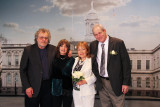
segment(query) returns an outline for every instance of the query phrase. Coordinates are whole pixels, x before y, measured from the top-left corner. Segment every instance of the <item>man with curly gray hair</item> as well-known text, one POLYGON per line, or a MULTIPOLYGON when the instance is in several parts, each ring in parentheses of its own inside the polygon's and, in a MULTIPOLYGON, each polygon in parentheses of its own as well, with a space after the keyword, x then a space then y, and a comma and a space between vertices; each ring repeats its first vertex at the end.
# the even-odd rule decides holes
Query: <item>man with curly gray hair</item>
POLYGON ((40 104, 40 107, 51 107, 51 84, 52 63, 53 63, 56 51, 56 47, 52 45, 49 44, 49 43, 51 39, 51 35, 49 30, 44 28, 40 28, 35 34, 35 43, 32 45, 25 47, 24 50, 21 60, 20 67, 20 72, 23 89, 25 93, 25 107, 39 107, 40 104))

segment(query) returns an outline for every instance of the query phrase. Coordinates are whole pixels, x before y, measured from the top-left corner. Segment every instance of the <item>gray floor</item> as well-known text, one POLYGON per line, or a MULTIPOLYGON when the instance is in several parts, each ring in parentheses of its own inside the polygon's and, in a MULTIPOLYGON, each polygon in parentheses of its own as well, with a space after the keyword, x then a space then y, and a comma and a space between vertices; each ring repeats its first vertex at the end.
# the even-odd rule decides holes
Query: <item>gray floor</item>
MULTIPOLYGON (((24 107, 24 98, 22 97, 0 97, 0 107, 24 107)), ((160 101, 149 101, 145 100, 147 101, 143 100, 126 100, 125 103, 125 107, 160 107, 160 101)), ((100 104, 99 99, 96 99, 95 102, 95 107, 101 107, 100 104)))

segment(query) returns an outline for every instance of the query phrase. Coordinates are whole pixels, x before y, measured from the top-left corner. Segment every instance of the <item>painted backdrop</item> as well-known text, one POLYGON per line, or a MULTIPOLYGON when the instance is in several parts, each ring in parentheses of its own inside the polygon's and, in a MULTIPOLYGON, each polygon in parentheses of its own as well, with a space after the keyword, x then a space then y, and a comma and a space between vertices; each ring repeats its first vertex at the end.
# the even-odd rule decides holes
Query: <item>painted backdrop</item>
POLYGON ((84 20, 88 11, 91 9, 91 2, 93 2, 93 7, 97 12, 99 19, 100 24, 104 25, 107 29, 107 33, 111 35, 122 39, 125 41, 127 48, 144 49, 150 50, 155 48, 160 43, 160 39, 158 39, 160 36, 160 16, 159 12, 160 8, 160 0, 0 0, 0 35, 4 37, 8 40, 8 43, 34 43, 33 38, 34 40, 34 33, 40 28, 46 28, 51 31, 52 37, 51 43, 57 46, 57 43, 60 39, 65 38, 68 40, 72 39, 73 40, 84 40, 86 31, 85 21, 84 20))

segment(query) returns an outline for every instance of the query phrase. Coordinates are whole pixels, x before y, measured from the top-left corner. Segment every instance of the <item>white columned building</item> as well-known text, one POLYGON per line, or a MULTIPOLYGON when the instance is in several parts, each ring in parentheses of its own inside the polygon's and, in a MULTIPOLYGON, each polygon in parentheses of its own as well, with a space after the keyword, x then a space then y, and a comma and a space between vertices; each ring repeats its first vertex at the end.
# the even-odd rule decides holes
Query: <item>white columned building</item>
MULTIPOLYGON (((132 84, 131 86, 128 95, 137 96, 147 96, 160 97, 160 45, 157 46, 157 47, 152 50, 141 50, 129 49, 128 52, 130 57, 132 70, 131 73, 131 78, 132 76, 131 83, 132 84)), ((19 69, 20 65, 20 61, 23 51, 24 47, 25 47, 30 44, 2 44, 1 50, 2 52, 2 73, 1 71, 2 83, 1 94, 15 94, 15 88, 17 93, 18 94, 22 94, 22 87, 20 77, 19 69)))
POLYGON ((93 1, 91 4, 91 11, 90 9, 86 16, 85 20, 86 30, 85 41, 90 42, 94 40, 95 40, 94 35, 93 37, 92 29, 95 24, 99 24, 99 20, 98 16, 96 12, 96 10, 94 10, 93 5, 93 1))
MULTIPOLYGON (((1 46, 1 42, 0 45, 0 72, 1 74, 2 62, 2 53, 1 46)), ((1 78, 1 77, 0 76, 0 78, 1 78)))
POLYGON ((2 63, 2 55, 1 46, 1 42, 0 45, 0 93, 1 93, 2 81, 1 75, 2 63))
POLYGON ((6 38, 1 35, 3 34, 0 34, 0 94, 1 92, 2 82, 2 78, 1 74, 2 70, 2 49, 1 48, 3 43, 7 43, 7 39, 6 38))
POLYGON ((132 49, 128 51, 130 57, 132 70, 132 86, 130 88, 130 95, 147 96, 151 96, 160 97, 160 45, 158 45, 155 49, 151 50, 138 50, 132 49))
POLYGON ((2 52, 2 70, 1 74, 2 80, 2 84, 1 93, 6 95, 7 94, 22 94, 22 87, 20 78, 20 74, 19 71, 20 73, 19 67, 20 69, 20 62, 21 58, 24 48, 25 47, 30 44, 2 44, 2 48, 1 46, 2 52))
MULTIPOLYGON (((85 17, 85 25, 86 27, 85 31, 86 29, 86 34, 83 36, 85 36, 85 40, 83 41, 86 41, 88 44, 89 45, 91 41, 95 40, 95 37, 93 36, 92 29, 95 24, 99 24, 99 20, 96 10, 94 10, 93 5, 93 0, 91 3, 91 8, 85 17)), ((74 57, 78 56, 77 55, 77 52, 76 47, 77 43, 81 41, 70 41, 71 45, 71 49, 74 57)))

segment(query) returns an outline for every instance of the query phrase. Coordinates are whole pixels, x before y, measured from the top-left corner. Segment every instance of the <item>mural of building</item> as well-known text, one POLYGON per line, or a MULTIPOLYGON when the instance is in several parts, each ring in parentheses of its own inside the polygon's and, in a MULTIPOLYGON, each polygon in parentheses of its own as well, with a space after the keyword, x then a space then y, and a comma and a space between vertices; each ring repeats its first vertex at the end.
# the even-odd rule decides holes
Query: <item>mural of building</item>
POLYGON ((2 64, 1 77, 2 81, 1 94, 6 94, 4 95, 10 94, 8 95, 17 94, 22 94, 22 87, 21 83, 19 70, 20 66, 20 62, 24 47, 25 47, 30 44, 2 44, 1 48, 2 52, 2 56, 1 61, 2 59, 2 64))
POLYGON ((0 46, 0 72, 1 70, 2 64, 1 66, 2 62, 2 54, 1 47, 1 43, 0 46))
POLYGON ((94 10, 93 5, 93 1, 91 4, 91 8, 87 14, 85 20, 86 30, 85 41, 90 42, 94 40, 95 40, 95 39, 92 32, 92 28, 95 24, 99 24, 99 20, 98 16, 96 12, 96 10, 94 10))
POLYGON ((2 63, 2 55, 1 46, 1 42, 0 44, 0 94, 1 92, 2 83, 1 79, 1 75, 2 63))
MULTIPOLYGON (((89 45, 91 41, 95 40, 95 38, 92 32, 92 28, 95 24, 99 24, 99 20, 98 16, 96 12, 96 10, 94 10, 93 5, 93 0, 91 3, 91 8, 87 14, 85 18, 85 22, 86 30, 85 38, 84 42, 85 40, 88 44, 89 45)), ((78 56, 77 55, 77 52, 76 47, 77 43, 81 41, 74 41, 70 40, 71 46, 71 50, 74 57, 78 56)))
MULTIPOLYGON (((160 45, 157 46, 157 47, 152 50, 137 50, 133 48, 132 49, 128 49, 128 52, 130 57, 132 70, 131 73, 132 78, 131 81, 131 86, 128 95, 139 96, 149 96, 160 97, 160 45)), ((2 81, 0 84, 0 90, 1 90, 0 94, 22 94, 22 88, 19 71, 20 64, 20 60, 23 52, 24 47, 25 47, 30 44, 9 44, 3 43, 0 47, 0 71, 2 81)), ((95 39, 92 33, 92 28, 94 24, 98 24, 99 20, 98 16, 93 8, 93 3, 92 1, 91 8, 91 9, 86 16, 85 21, 86 29, 85 40, 88 44, 95 39)), ((77 55, 76 46, 79 41, 70 41, 71 43, 71 49, 74 57, 78 56, 77 55)))
POLYGON ((149 51, 143 50, 137 50, 133 49, 129 50, 128 51, 130 57, 132 70, 132 87, 131 85, 129 94, 131 95, 146 96, 151 96, 160 97, 160 44, 154 49, 149 51))
MULTIPOLYGON (((129 95, 136 95, 141 96, 139 95, 146 96, 155 96, 160 97, 160 45, 158 45, 155 49, 147 51, 148 50, 136 50, 133 48, 129 50, 128 51, 131 60, 132 72, 132 85, 128 94, 129 95)), ((85 42, 86 40, 89 45, 91 41, 95 40, 92 31, 92 26, 93 28, 94 24, 98 24, 99 22, 98 16, 96 12, 93 8, 93 1, 91 5, 91 9, 88 13, 85 20, 86 24, 86 29, 85 42)), ((70 41, 71 43, 71 49, 73 53, 73 56, 77 56, 76 53, 76 46, 79 41, 70 41)))
POLYGON ((2 53, 1 46, 3 43, 7 43, 7 39, 6 38, 1 35, 3 34, 0 34, 0 92, 1 94, 2 81, 1 73, 2 71, 2 53))
MULTIPOLYGON (((132 80, 131 78, 131 86, 128 95, 137 96, 149 96, 160 97, 160 45, 157 46, 157 47, 152 50, 142 50, 128 49, 129 56, 130 56, 132 70, 131 73, 132 80)), ((1 94, 22 94, 22 88, 19 71, 19 66, 21 57, 23 52, 23 48, 30 44, 2 44, 1 51, 2 49, 2 71, 1 75, 2 79, 2 83, 1 94)), ((71 48, 75 49, 76 47, 76 45, 72 45, 71 48)), ((77 54, 75 50, 74 52, 75 56, 77 54)), ((74 44, 74 40, 72 43, 74 44)))

